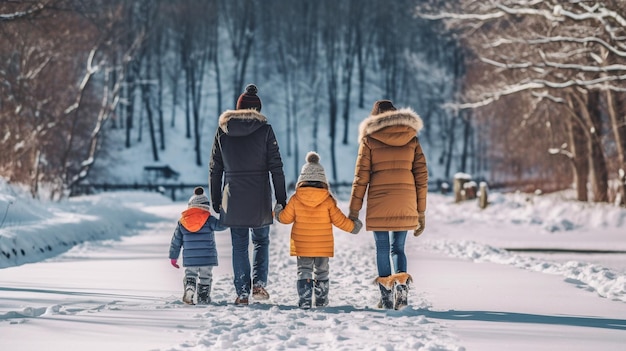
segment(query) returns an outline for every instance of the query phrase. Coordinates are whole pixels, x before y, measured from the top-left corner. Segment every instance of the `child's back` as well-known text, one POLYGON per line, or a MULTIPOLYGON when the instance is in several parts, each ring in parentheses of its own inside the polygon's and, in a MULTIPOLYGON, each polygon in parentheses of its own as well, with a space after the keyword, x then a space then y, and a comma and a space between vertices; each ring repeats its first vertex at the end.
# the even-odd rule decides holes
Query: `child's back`
POLYGON ((298 273, 297 287, 299 298, 298 305, 302 308, 311 308, 315 295, 315 305, 319 307, 328 305, 329 281, 328 277, 329 269, 329 257, 334 257, 334 248, 333 225, 347 232, 358 233, 362 225, 358 219, 354 221, 347 218, 337 206, 337 203, 328 189, 328 183, 323 168, 319 163, 319 155, 314 152, 309 152, 306 157, 307 162, 302 168, 296 187, 296 191, 284 208, 280 205, 276 205, 275 214, 277 221, 285 224, 294 223, 291 230, 290 249, 290 256, 297 256, 298 273))
POLYGON ((172 266, 179 268, 177 261, 182 248, 183 251, 183 261, 185 269, 183 303, 194 304, 194 296, 198 291, 197 304, 210 304, 210 294, 212 279, 212 267, 218 265, 218 257, 215 240, 214 231, 226 230, 215 217, 211 216, 209 200, 202 187, 197 187, 188 203, 188 209, 182 212, 171 240, 169 255, 172 266))

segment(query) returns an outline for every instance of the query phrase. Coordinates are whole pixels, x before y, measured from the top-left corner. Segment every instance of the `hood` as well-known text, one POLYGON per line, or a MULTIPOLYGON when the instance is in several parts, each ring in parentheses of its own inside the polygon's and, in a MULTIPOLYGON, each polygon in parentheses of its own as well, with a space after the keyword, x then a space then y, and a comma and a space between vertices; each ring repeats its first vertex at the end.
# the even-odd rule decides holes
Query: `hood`
POLYGON ((196 232, 202 228, 210 216, 210 212, 206 210, 199 208, 190 208, 182 212, 181 217, 179 221, 181 225, 191 232, 196 232))
POLYGON ((252 133, 262 126, 267 124, 267 118, 263 115, 255 110, 249 109, 245 109, 243 110, 226 110, 219 118, 219 126, 228 136, 244 136, 252 133))
POLYGON ((423 121, 412 109, 406 108, 393 111, 389 111, 378 115, 368 117, 362 121, 359 127, 359 141, 366 136, 370 136, 388 145, 395 146, 400 146, 405 145, 414 138, 423 127, 423 121))
POLYGON ((330 192, 326 189, 317 188, 311 187, 301 187, 296 189, 295 197, 304 204, 310 207, 316 207, 324 201, 330 196, 330 192))

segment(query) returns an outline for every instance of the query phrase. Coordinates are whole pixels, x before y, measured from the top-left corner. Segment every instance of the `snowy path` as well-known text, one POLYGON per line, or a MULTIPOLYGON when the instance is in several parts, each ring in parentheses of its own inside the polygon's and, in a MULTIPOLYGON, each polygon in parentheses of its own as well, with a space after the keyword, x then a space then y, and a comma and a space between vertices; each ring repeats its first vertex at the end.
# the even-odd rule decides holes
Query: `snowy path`
POLYGON ((84 244, 59 257, 44 262, 0 270, 0 349, 5 350, 225 350, 283 350, 287 349, 386 350, 623 350, 626 343, 626 303, 601 297, 586 284, 576 282, 559 274, 545 274, 503 261, 472 262, 459 253, 459 248, 435 235, 463 230, 463 226, 434 219, 429 222, 431 234, 418 238, 408 237, 409 269, 415 281, 408 308, 402 311, 382 311, 371 308, 377 301, 377 288, 371 284, 375 273, 373 238, 365 230, 356 236, 342 232, 336 232, 336 257, 331 260, 331 306, 319 310, 303 311, 296 308, 295 259, 288 256, 289 226, 275 225, 272 232, 270 285, 271 303, 239 307, 232 305, 234 294, 231 282, 230 239, 227 231, 218 233, 220 265, 216 270, 212 306, 204 307, 183 305, 180 301, 183 271, 171 268, 166 256, 173 225, 182 204, 151 207, 150 211, 167 218, 134 236, 117 241, 84 244))

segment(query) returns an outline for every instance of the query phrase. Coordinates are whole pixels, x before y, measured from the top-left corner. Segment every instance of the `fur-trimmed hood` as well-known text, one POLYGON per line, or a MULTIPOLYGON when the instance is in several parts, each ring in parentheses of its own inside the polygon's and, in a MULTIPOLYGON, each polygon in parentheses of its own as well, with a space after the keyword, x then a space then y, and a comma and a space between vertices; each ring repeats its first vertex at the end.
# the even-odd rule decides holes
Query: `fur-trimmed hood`
POLYGON ((227 134, 233 136, 241 136, 250 134, 262 126, 267 124, 267 118, 258 111, 251 109, 245 109, 241 110, 227 110, 220 115, 219 120, 219 127, 227 134))
POLYGON ((393 111, 389 111, 378 115, 368 117, 362 121, 359 127, 359 141, 365 137, 370 136, 386 144, 393 145, 404 145, 410 141, 423 127, 423 120, 411 108, 405 108, 393 111))

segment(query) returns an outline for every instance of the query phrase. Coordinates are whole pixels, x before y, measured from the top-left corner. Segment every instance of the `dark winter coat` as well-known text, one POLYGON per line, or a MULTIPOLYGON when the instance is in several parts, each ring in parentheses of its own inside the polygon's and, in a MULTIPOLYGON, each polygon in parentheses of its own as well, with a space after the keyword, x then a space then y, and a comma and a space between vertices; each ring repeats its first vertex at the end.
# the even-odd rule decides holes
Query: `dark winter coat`
POLYGON ((221 223, 229 227, 250 228, 257 228, 273 224, 272 209, 272 188, 270 184, 270 172, 276 202, 286 205, 286 193, 282 159, 274 132, 266 117, 254 110, 227 110, 219 117, 219 127, 216 133, 212 150, 209 181, 211 189, 211 200, 215 210, 219 206, 221 223))
POLYGON ((185 267, 190 266, 218 266, 218 257, 215 240, 214 231, 218 231, 227 229, 227 227, 222 226, 216 218, 210 215, 210 212, 203 209, 195 208, 189 208, 183 212, 172 237, 169 253, 169 259, 178 259, 182 246, 183 250, 183 264, 185 267))
POLYGON ((351 213, 359 212, 362 207, 365 194, 367 190, 366 229, 373 231, 388 231, 415 230, 418 224, 418 212, 426 211, 426 205, 428 174, 426 160, 416 134, 424 126, 421 118, 410 109, 400 109, 368 117, 360 125, 359 148, 349 208, 351 213))

